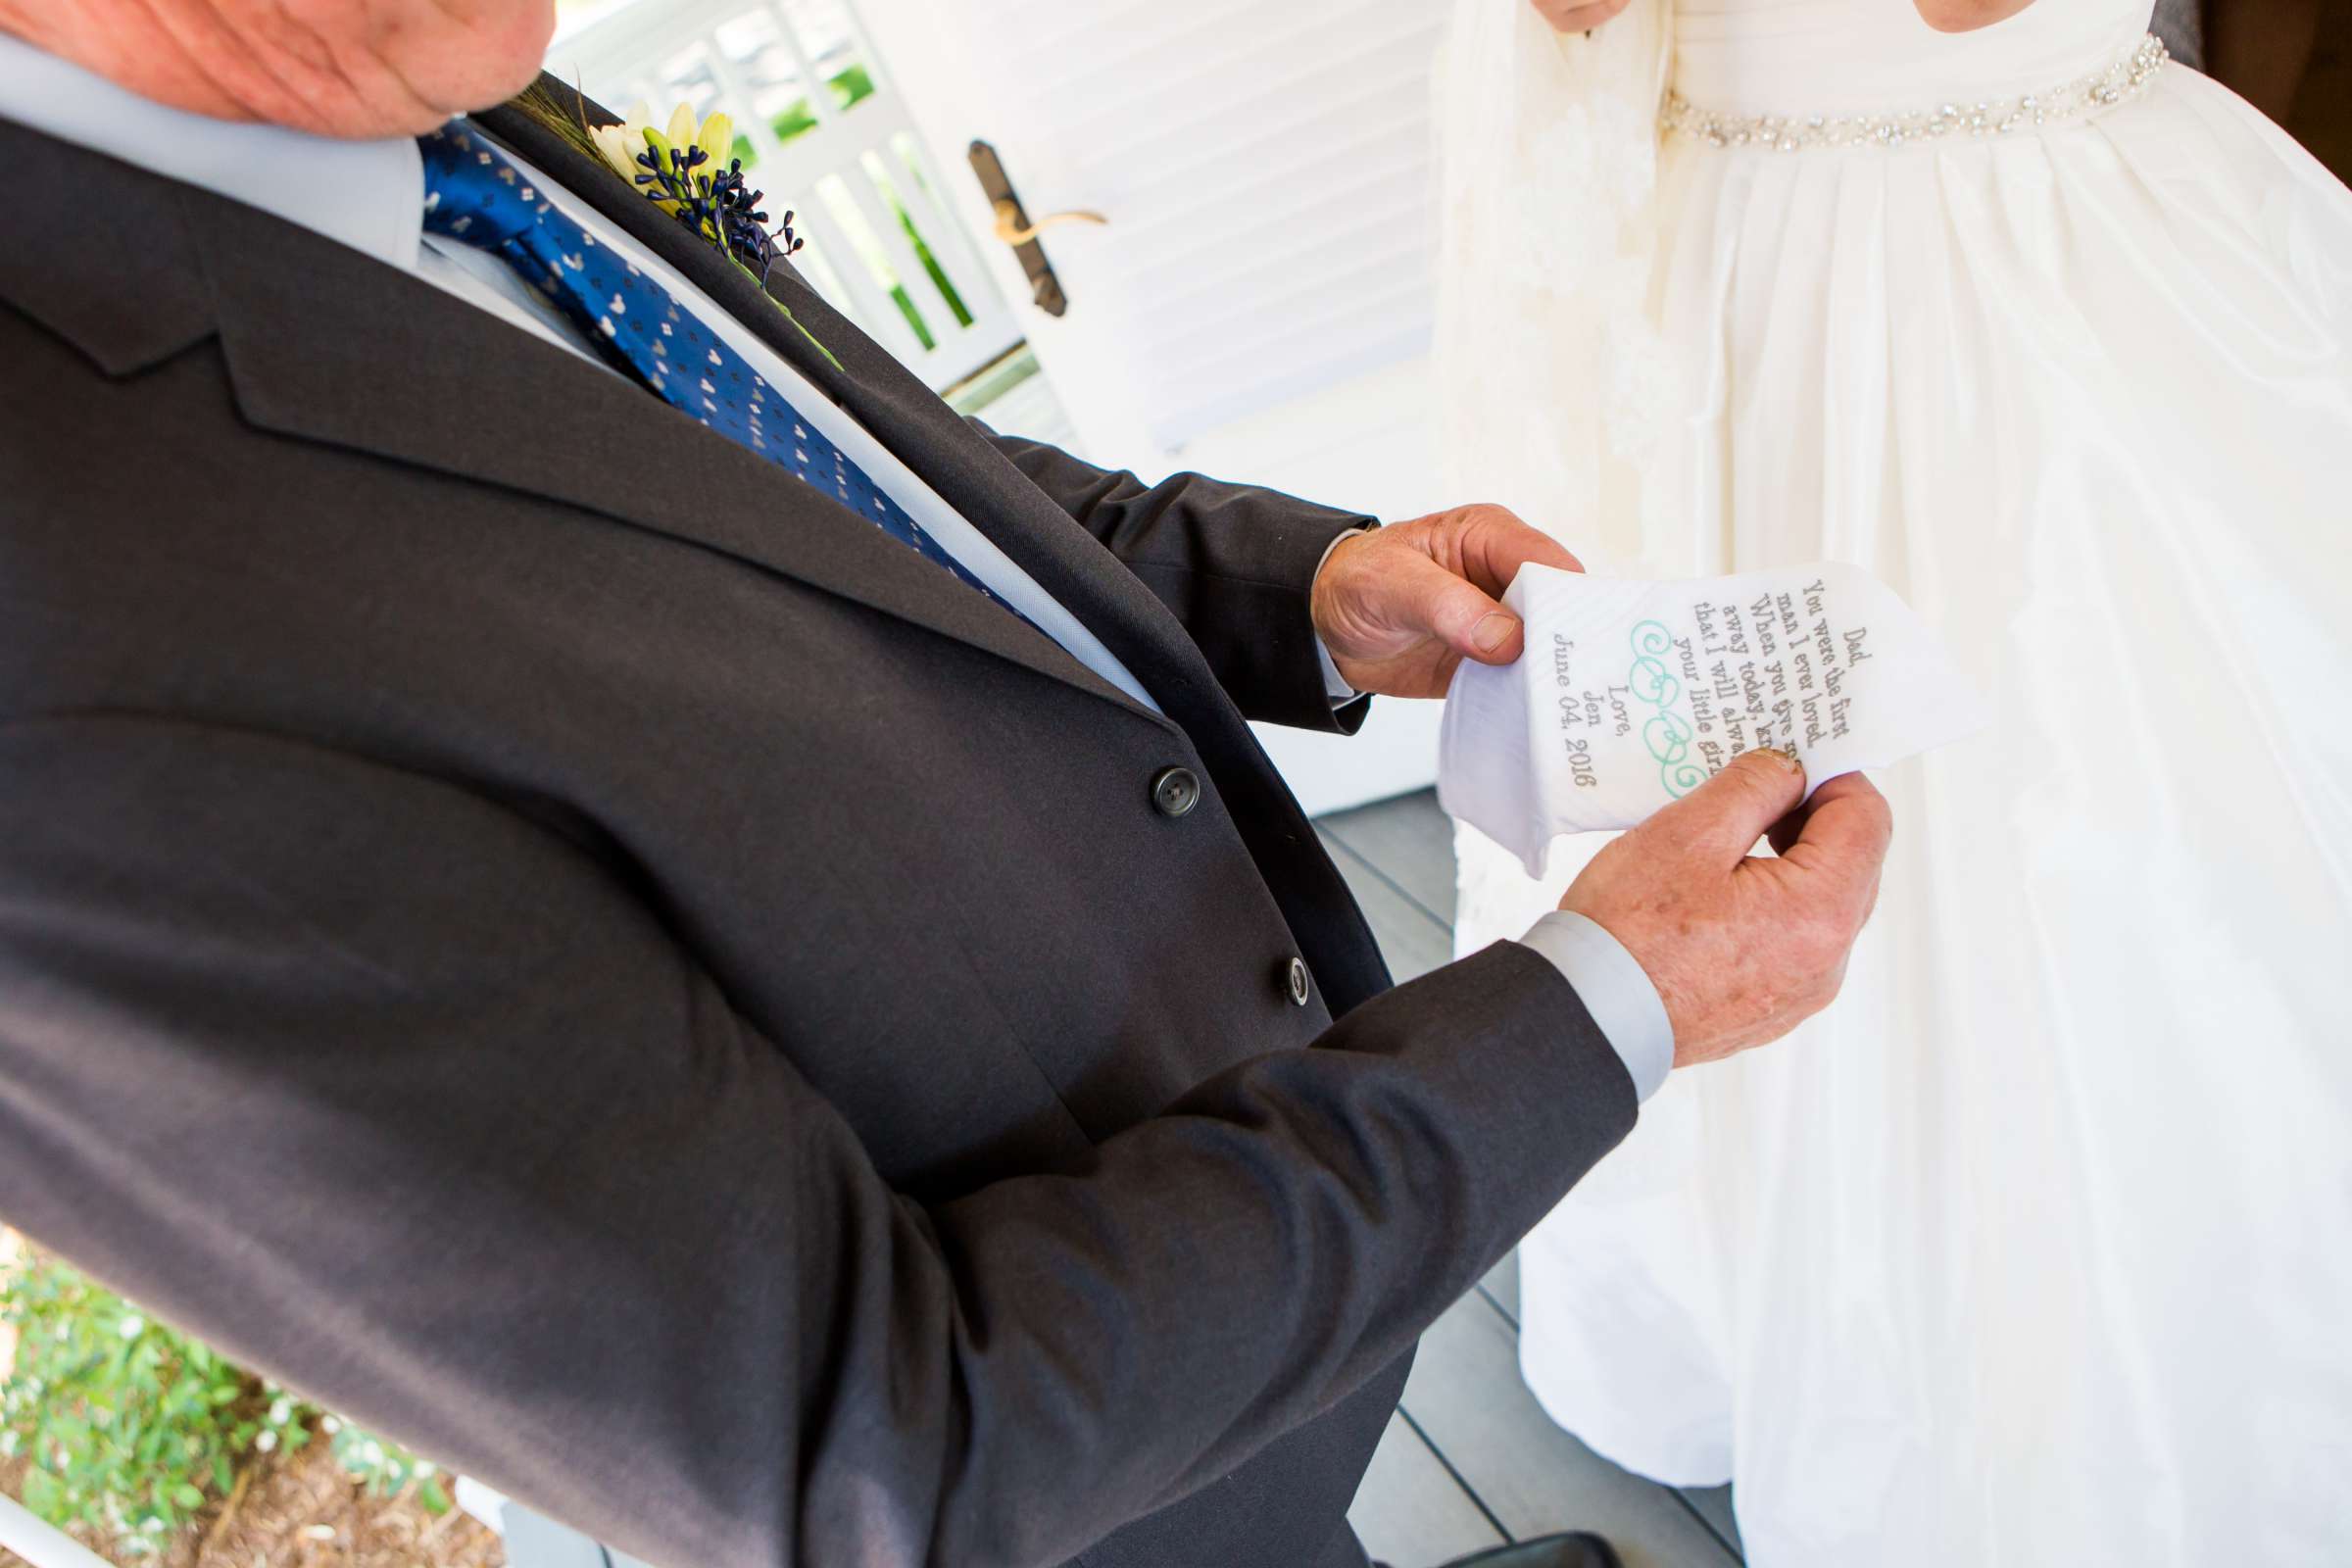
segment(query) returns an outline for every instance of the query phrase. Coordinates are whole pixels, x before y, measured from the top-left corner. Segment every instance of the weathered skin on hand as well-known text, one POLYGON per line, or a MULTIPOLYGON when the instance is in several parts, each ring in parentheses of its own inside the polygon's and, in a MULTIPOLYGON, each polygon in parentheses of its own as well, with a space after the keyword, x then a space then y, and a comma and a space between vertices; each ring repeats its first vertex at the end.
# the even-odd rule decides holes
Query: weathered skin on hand
POLYGON ((1501 666, 1518 659, 1524 639, 1521 624, 1496 600, 1526 563, 1581 571, 1581 564, 1557 542, 1498 505, 1470 505, 1345 539, 1331 552, 1312 588, 1312 612, 1316 630, 1343 676, 1358 690, 1402 697, 1443 697, 1463 657, 1501 666))
MULTIPOLYGON (((1677 1066, 1715 1059, 1784 1035, 1835 998, 1854 940, 1873 905, 1892 823, 1885 800, 1860 774, 1831 779, 1804 806, 1804 776, 1792 757, 1759 751, 1738 759, 1714 778, 1610 845, 1572 885, 1561 906, 1594 920, 1624 945, 1656 984, 1674 1029, 1677 1066), (1770 832, 1779 858, 1746 854, 1770 832)), ((1312 589, 1312 620, 1344 678, 1358 689, 1404 697, 1442 697, 1464 657, 1501 666, 1521 654, 1525 628, 1496 600, 1527 562, 1581 571, 1566 549, 1502 507, 1476 504, 1344 539, 1328 556, 1312 589)))
POLYGON ((1676 1066, 1718 1059, 1778 1038, 1828 1004, 1838 992, 1851 947, 1873 907, 1892 824, 1885 798, 1858 773, 1831 779, 1800 808, 1805 779, 1793 758, 1762 750, 1739 757, 1717 776, 1609 845, 1571 886, 1560 906, 1596 921, 1630 951, 1656 985, 1674 1030, 1676 1066), (1777 858, 1747 854, 1768 833, 1780 852, 1777 858))

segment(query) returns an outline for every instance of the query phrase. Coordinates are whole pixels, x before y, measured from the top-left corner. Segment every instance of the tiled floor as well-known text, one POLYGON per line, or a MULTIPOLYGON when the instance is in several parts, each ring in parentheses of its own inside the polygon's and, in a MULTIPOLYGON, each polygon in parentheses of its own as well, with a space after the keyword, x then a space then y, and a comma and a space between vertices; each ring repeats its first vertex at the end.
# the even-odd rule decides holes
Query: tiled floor
MULTIPOLYGON (((1398 1415, 1392 1423, 1349 1515, 1373 1555, 1398 1568, 1423 1568, 1503 1542, 1570 1529, 1593 1530, 1612 1540, 1629 1568, 1721 1568, 1740 1562, 1728 1489, 1679 1491, 1637 1478, 1596 1455, 1544 1415, 1517 1376, 1517 1274, 1508 1258, 1426 1335, 1398 1415)), ((1324 818, 1317 824, 1338 865, 1353 887, 1399 982, 1450 959, 1453 878, 1450 827, 1427 792, 1324 818)))

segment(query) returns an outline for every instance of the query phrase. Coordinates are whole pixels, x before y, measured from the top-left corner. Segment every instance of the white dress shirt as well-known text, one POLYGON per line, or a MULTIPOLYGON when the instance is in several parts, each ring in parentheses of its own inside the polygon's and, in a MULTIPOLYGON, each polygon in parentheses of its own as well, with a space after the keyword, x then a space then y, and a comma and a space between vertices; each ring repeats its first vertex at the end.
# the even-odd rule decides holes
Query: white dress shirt
MULTIPOLYGON (((46 133, 270 213, 416 276, 612 374, 573 327, 497 259, 479 250, 424 233, 422 158, 411 138, 345 142, 275 126, 216 121, 161 106, 0 32, 0 114, 46 133)), ((508 155, 560 210, 639 268, 740 356, 964 567, 1090 669, 1156 712, 1159 707, 1127 667, 1072 613, 857 421, 677 271, 511 150, 508 155)), ((1672 1062, 1671 1027, 1654 988, 1637 962, 1605 929, 1579 915, 1558 912, 1540 919, 1525 942, 1560 968, 1627 1066, 1641 1098, 1654 1091, 1672 1062)), ((1337 702, 1354 697, 1319 645, 1327 686, 1337 702)))

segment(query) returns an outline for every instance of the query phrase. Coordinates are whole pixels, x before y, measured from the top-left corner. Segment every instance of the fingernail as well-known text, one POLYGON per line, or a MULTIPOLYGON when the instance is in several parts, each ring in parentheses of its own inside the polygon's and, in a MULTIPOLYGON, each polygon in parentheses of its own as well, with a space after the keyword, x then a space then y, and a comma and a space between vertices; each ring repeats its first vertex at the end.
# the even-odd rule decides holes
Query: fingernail
POLYGON ((1761 754, 1777 760, 1786 770, 1793 773, 1801 771, 1801 764, 1792 748, 1775 747, 1762 747, 1757 749, 1761 754))
POLYGON ((1503 612, 1489 612, 1473 628, 1472 642, 1481 652, 1492 653, 1499 650, 1511 637, 1518 623, 1515 617, 1503 612))

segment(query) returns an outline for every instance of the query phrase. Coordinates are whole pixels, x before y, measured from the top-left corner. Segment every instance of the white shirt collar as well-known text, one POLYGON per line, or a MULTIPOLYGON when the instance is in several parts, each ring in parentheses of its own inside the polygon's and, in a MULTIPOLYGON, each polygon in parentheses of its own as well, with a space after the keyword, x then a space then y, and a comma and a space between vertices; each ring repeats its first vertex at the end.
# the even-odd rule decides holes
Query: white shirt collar
POLYGON ((0 32, 0 116, 104 155, 261 209, 412 273, 416 270, 422 216, 422 171, 414 140, 347 141, 316 136, 278 126, 215 120, 156 104, 7 34, 0 32))

